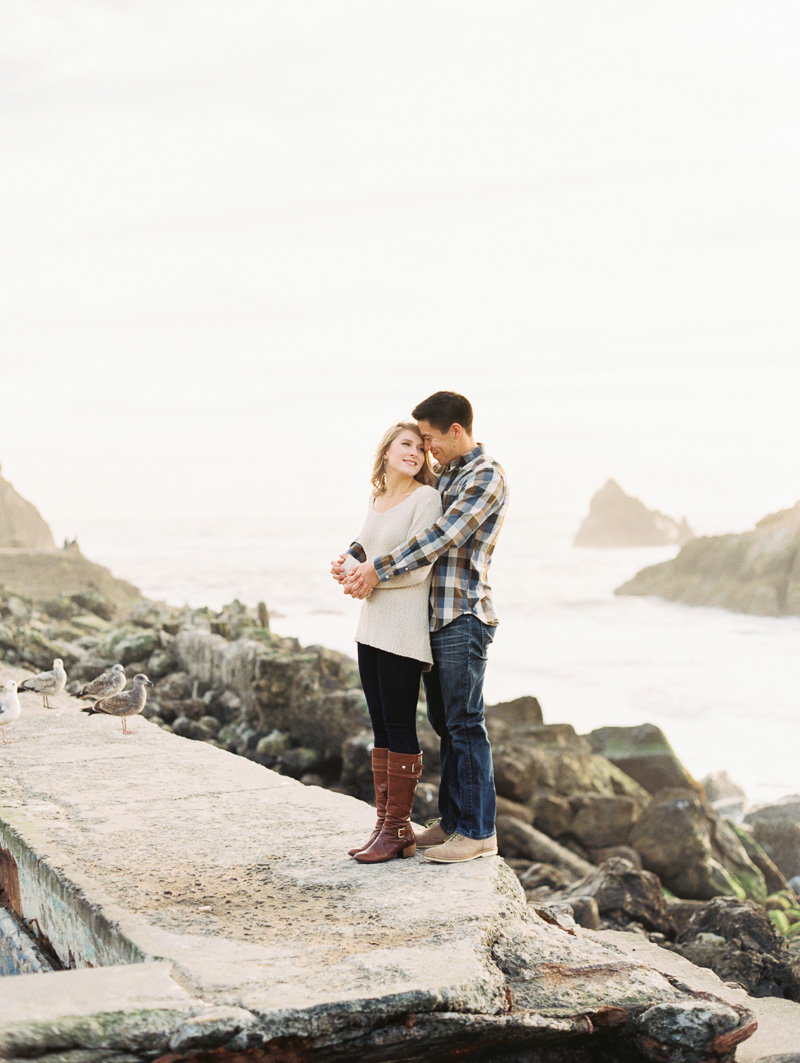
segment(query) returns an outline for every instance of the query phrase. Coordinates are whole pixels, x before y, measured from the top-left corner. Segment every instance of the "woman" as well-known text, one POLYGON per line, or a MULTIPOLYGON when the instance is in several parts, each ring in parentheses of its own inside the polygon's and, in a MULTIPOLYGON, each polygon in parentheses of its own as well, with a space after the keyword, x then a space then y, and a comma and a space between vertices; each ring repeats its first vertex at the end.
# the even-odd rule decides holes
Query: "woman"
MULTIPOLYGON (((361 863, 383 862, 395 856, 413 856, 416 849, 410 817, 417 781, 422 770, 422 758, 416 732, 416 713, 421 673, 431 667, 428 600, 432 567, 426 566, 383 583, 364 600, 356 633, 359 670, 374 733, 372 762, 378 823, 365 844, 349 851, 361 863)), ((418 426, 412 422, 399 422, 387 430, 378 446, 371 479, 373 488, 363 529, 349 550, 370 558, 378 558, 432 525, 443 512, 418 426)), ((340 557, 341 568, 345 573, 359 562, 352 552, 340 557)))

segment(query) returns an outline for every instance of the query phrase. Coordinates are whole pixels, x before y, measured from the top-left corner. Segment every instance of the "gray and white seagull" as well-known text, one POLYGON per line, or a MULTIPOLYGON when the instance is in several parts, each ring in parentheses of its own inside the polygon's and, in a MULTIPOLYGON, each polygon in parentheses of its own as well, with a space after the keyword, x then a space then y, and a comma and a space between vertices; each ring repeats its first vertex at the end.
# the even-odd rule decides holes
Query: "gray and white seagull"
POLYGON ((123 666, 117 663, 85 685, 72 696, 81 699, 89 698, 99 699, 119 693, 124 689, 127 680, 123 666))
POLYGON ((126 718, 140 713, 146 704, 147 688, 154 686, 145 674, 139 673, 133 678, 133 686, 130 690, 115 694, 98 700, 93 705, 84 707, 81 711, 88 714, 103 713, 115 716, 121 717, 123 734, 133 734, 126 726, 126 718))
POLYGON ((0 699, 0 730, 2 730, 2 744, 10 744, 10 741, 5 738, 5 728, 16 721, 21 716, 21 708, 17 692, 17 682, 12 680, 7 682, 5 686, 5 692, 0 699))
POLYGON ((54 659, 52 670, 41 672, 24 681, 17 689, 21 692, 29 691, 42 694, 44 708, 49 709, 48 696, 60 693, 66 685, 67 678, 62 659, 54 659))

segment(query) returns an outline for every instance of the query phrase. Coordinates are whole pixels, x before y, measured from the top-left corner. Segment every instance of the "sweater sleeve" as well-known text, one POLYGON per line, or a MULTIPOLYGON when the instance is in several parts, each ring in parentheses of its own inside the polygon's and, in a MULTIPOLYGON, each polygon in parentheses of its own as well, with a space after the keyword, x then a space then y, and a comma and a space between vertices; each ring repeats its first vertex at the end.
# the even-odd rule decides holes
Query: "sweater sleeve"
MULTIPOLYGON (((417 505, 408 532, 408 537, 414 538, 435 523, 442 514, 441 500, 437 491, 422 492, 423 496, 417 505)), ((430 575, 430 562, 426 562, 418 568, 380 583, 380 589, 399 589, 424 582, 430 575)))

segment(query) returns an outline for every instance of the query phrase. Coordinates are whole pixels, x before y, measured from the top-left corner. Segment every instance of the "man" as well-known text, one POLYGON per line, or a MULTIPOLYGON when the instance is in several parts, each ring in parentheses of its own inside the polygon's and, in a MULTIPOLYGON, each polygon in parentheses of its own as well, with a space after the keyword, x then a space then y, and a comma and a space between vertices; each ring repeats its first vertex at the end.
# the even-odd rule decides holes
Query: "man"
POLYGON ((426 859, 438 862, 460 862, 497 854, 495 827, 496 804, 491 749, 484 721, 483 683, 487 653, 497 622, 486 574, 506 510, 508 496, 504 471, 473 438, 473 409, 466 398, 454 392, 436 392, 411 411, 421 430, 426 448, 442 469, 438 484, 444 514, 431 528, 383 557, 371 560, 361 557, 361 564, 342 580, 345 591, 360 599, 370 593, 380 582, 436 561, 431 586, 431 642, 434 665, 424 676, 430 723, 440 738, 441 780, 439 795, 440 819, 417 838, 417 847, 426 849, 426 859))

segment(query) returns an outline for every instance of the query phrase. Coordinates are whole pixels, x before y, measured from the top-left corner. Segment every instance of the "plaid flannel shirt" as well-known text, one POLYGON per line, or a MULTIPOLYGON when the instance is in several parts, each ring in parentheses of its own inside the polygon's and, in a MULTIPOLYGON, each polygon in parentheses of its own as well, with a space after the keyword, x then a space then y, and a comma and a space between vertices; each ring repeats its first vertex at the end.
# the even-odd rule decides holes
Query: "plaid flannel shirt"
MULTIPOLYGON (((508 504, 508 492, 503 468, 485 453, 481 444, 446 466, 440 475, 437 486, 442 499, 443 515, 428 531, 408 541, 373 563, 381 582, 436 561, 431 584, 431 630, 438 630, 461 615, 472 613, 489 626, 498 623, 487 578, 490 561, 508 504)), ((349 552, 363 561, 367 559, 359 544, 353 543, 349 552)))

